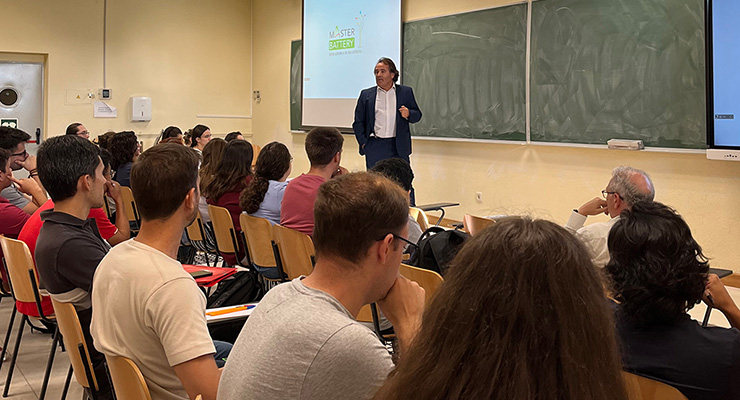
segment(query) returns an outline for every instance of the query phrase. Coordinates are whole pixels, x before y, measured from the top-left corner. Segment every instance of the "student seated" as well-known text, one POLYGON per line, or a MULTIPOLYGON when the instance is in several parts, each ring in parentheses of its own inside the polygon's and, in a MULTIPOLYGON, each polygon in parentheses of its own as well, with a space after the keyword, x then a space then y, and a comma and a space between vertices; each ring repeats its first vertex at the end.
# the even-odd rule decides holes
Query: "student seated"
POLYGON ((167 128, 163 129, 159 137, 155 140, 155 144, 162 143, 173 142, 173 141, 167 139, 175 139, 174 142, 179 143, 180 144, 184 144, 182 131, 176 126, 168 126, 167 128))
POLYGON ((67 135, 76 135, 88 141, 90 136, 89 132, 83 124, 77 122, 71 124, 66 128, 65 133, 67 135))
MULTIPOLYGON (((400 158, 389 158, 378 162, 372 167, 371 171, 385 176, 399 184, 410 196, 414 177, 411 167, 408 162, 400 158)), ((417 243, 423 232, 418 222, 409 213, 409 219, 408 223, 409 231, 408 239, 413 243, 417 243)), ((407 248, 407 251, 411 250, 407 248)))
POLYGON ((319 127, 311 130, 305 138, 305 149, 310 162, 310 171, 291 180, 285 190, 281 207, 280 225, 312 236, 314 228, 314 204, 320 185, 333 177, 347 173, 346 169, 340 166, 342 148, 344 139, 337 128, 319 127))
MULTIPOLYGON (((29 154, 26 149, 26 145, 31 138, 27 133, 18 129, 2 126, 0 126, 0 148, 9 152, 9 166, 12 171, 17 171, 23 169, 27 170, 29 174, 28 178, 33 179, 41 190, 35 190, 33 196, 23 192, 21 188, 10 184, 6 186, 0 191, 0 195, 4 198, 11 204, 30 215, 40 206, 46 201, 46 195, 43 190, 43 185, 38 177, 36 156, 29 154)), ((31 188, 29 183, 27 192, 31 188)))
POLYGON ((229 345, 217 344, 223 351, 217 354, 207 328, 205 316, 206 298, 193 279, 176 259, 182 232, 196 217, 199 196, 197 184, 198 155, 186 147, 169 143, 156 145, 143 153, 131 170, 132 191, 143 221, 138 236, 113 248, 100 264, 94 278, 92 295, 93 315, 91 330, 97 349, 107 355, 128 357, 139 367, 154 399, 194 398, 200 393, 205 400, 215 399, 220 373, 213 357, 221 359, 228 353, 229 345))
POLYGON ((102 207, 106 191, 116 192, 120 201, 120 186, 114 182, 108 182, 103 174, 104 167, 99 155, 100 149, 89 141, 76 135, 51 137, 41 145, 38 151, 40 177, 51 197, 53 209, 47 209, 28 222, 33 224, 24 228, 26 234, 25 241, 35 243, 35 258, 41 286, 57 301, 73 304, 77 312, 96 376, 103 392, 110 396, 110 390, 104 364, 104 356, 95 349, 89 329, 92 314, 90 297, 94 275, 99 263, 111 247, 100 235, 95 219, 90 217, 91 209, 102 207), (37 239, 30 234, 39 227, 37 239))
POLYGON ((512 217, 501 220, 467 242, 450 265, 443 284, 426 310, 421 328, 409 351, 400 357, 397 368, 374 399, 571 399, 576 400, 627 399, 611 314, 599 277, 584 246, 572 235, 552 222, 521 217, 512 217))
POLYGON ((202 153, 202 158, 199 170, 200 181, 199 186, 201 194, 201 200, 199 204, 199 209, 204 222, 210 222, 210 217, 208 213, 208 204, 205 197, 203 195, 205 187, 214 179, 215 172, 223 157, 224 150, 228 144, 224 139, 218 138, 214 138, 207 143, 202 153))
POLYGON ((608 244, 611 258, 605 269, 611 281, 614 299, 620 303, 616 308, 617 329, 621 342, 622 357, 627 371, 661 381, 677 388, 690 400, 719 399, 727 400, 740 399, 740 333, 740 312, 716 274, 707 277, 708 263, 685 221, 672 209, 658 202, 639 202, 623 213, 610 231, 608 244), (686 313, 702 299, 725 315, 733 328, 703 327, 686 313))
POLYGON ((235 140, 227 144, 223 156, 215 171, 213 178, 203 189, 203 194, 208 204, 226 208, 231 216, 239 247, 238 254, 221 254, 228 265, 239 265, 238 260, 242 260, 246 253, 239 233, 241 229, 239 217, 242 211, 238 201, 242 191, 252 179, 251 167, 253 154, 251 144, 241 140, 235 140))
POLYGON ((109 150, 112 156, 111 165, 112 169, 115 173, 114 178, 121 186, 130 187, 130 176, 132 165, 139 155, 141 150, 139 146, 138 140, 134 132, 128 131, 124 131, 116 134, 110 141, 110 145, 109 150))
POLYGON ((267 219, 272 224, 279 224, 281 204, 285 190, 288 184, 286 180, 291 172, 292 158, 287 147, 283 144, 278 142, 271 142, 264 147, 257 159, 254 177, 249 184, 242 192, 240 198, 240 205, 243 211, 252 216, 267 219))
POLYGON ((424 290, 398 273, 405 241, 398 239, 407 235, 408 197, 396 184, 381 176, 364 172, 338 177, 321 186, 315 203, 316 217, 313 238, 316 250, 316 265, 310 276, 298 278, 271 289, 255 308, 238 338, 224 371, 219 387, 219 399, 368 399, 376 392, 394 366, 390 355, 371 330, 357 322, 355 318, 364 305, 375 301, 394 325, 403 357, 418 328, 424 303, 424 290))
POLYGON ((202 153, 205 147, 212 138, 212 134, 209 127, 199 124, 192 129, 188 131, 185 135, 185 142, 193 149, 199 154, 203 154, 202 153))
POLYGON ((629 208, 638 201, 653 200, 655 191, 652 181, 646 172, 626 166, 621 166, 614 169, 610 180, 605 189, 601 191, 603 197, 597 197, 585 203, 577 209, 573 210, 565 228, 573 233, 585 244, 591 255, 594 264, 599 268, 603 268, 609 260, 609 253, 607 247, 607 241, 610 229, 619 218, 622 211, 629 208), (584 226, 587 216, 605 214, 611 217, 610 221, 595 223, 584 226))

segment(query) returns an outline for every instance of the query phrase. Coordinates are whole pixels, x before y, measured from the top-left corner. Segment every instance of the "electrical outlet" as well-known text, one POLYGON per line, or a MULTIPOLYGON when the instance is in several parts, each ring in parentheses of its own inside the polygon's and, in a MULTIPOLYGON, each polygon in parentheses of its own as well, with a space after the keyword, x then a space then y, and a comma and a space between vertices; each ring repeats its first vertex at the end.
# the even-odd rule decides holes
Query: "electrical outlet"
POLYGON ((475 197, 477 202, 481 203, 483 201, 482 198, 482 192, 476 192, 475 197))
POLYGON ((253 93, 253 97, 256 102, 259 103, 261 102, 261 94, 259 90, 254 90, 253 93))

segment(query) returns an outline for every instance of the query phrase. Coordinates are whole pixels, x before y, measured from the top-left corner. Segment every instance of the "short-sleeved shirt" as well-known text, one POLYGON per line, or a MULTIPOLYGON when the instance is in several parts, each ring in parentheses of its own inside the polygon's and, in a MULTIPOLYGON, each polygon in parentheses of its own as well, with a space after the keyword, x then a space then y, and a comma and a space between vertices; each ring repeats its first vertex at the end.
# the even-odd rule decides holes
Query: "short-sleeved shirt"
POLYGON ((735 400, 740 399, 740 333, 736 328, 703 327, 686 314, 673 326, 655 326, 644 328, 636 326, 623 316, 617 307, 616 317, 618 334, 621 342, 621 350, 625 370, 640 375, 661 381, 677 388, 690 400, 708 400, 712 399, 735 400))
POLYGON ((45 210, 40 215, 43 222, 36 243, 35 258, 41 284, 57 301, 73 303, 78 311, 91 308, 90 294, 92 290, 92 283, 94 274, 100 262, 111 247, 100 236, 94 218, 82 220, 69 214, 52 210, 45 210))
POLYGON ((9 203, 21 209, 22 209, 32 201, 18 190, 18 189, 13 186, 10 186, 0 191, 0 196, 4 197, 9 203))
POLYGON ((280 224, 281 214, 281 204, 288 182, 281 182, 273 180, 269 180, 268 185, 269 183, 268 189, 257 211, 250 216, 267 219, 272 225, 280 224))
POLYGON ((303 174, 290 181, 286 188, 281 205, 281 215, 280 224, 286 227, 308 235, 312 235, 314 226, 314 205, 320 185, 324 183, 325 179, 320 176, 303 174))
MULTIPOLYGON (((40 207, 34 212, 24 226, 19 236, 19 240, 24 241, 28 246, 33 257, 35 254, 36 242, 43 222, 40 215, 44 211, 49 210, 54 208, 54 203, 50 198, 40 207)), ((103 208, 92 208, 87 218, 94 218, 100 235, 103 239, 107 240, 114 236, 118 231, 115 225, 110 222, 103 208)))
POLYGON ((205 316, 206 299, 191 276, 185 271, 180 263, 156 249, 132 239, 115 246, 101 262, 94 276, 92 298, 93 310, 91 330, 96 348, 106 355, 123 356, 132 359, 141 371, 154 399, 186 399, 187 394, 172 367, 204 355, 215 354, 215 349, 207 328, 205 316))
POLYGON ((345 307, 331 295, 304 285, 300 278, 277 286, 268 292, 250 316, 231 351, 220 381, 218 392, 218 400, 255 399, 347 399, 358 400, 371 398, 383 383, 393 367, 390 355, 374 334, 367 328, 356 321, 345 307))

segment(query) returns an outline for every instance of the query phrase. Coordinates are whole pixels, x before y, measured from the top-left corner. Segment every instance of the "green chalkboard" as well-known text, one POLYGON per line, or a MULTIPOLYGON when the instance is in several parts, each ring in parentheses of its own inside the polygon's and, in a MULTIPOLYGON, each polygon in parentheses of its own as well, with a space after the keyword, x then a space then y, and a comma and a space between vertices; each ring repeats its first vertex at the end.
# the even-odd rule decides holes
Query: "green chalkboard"
POLYGON ((401 72, 403 84, 412 87, 423 116, 421 121, 411 126, 411 135, 476 139, 525 140, 526 25, 527 17, 526 3, 510 6, 404 23, 404 37, 403 60, 401 72))
POLYGON ((302 129, 301 122, 302 107, 301 92, 302 66, 302 40, 295 40, 291 42, 291 54, 290 77, 290 130, 298 130, 302 129))
POLYGON ((706 148, 704 25, 704 0, 541 0, 533 3, 531 53, 531 140, 536 141, 604 144, 611 138, 642 139, 646 146, 689 148, 706 148))

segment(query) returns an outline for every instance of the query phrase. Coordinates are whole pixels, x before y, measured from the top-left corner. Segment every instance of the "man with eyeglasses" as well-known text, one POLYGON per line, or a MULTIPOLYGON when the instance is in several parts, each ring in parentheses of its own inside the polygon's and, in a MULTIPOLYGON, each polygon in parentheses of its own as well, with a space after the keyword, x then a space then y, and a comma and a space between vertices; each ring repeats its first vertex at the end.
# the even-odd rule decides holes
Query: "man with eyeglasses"
POLYGON ((647 173, 641 170, 626 166, 619 166, 613 170, 612 177, 605 190, 602 190, 602 197, 597 197, 585 203, 577 209, 574 209, 565 227, 579 238, 584 243, 591 255, 592 260, 597 267, 603 268, 609 260, 607 241, 610 229, 618 219, 623 210, 630 209, 632 205, 639 201, 647 200, 652 201, 655 195, 655 190, 652 182, 647 173), (588 216, 599 215, 603 213, 611 217, 610 221, 584 225, 588 216))
MULTIPOLYGON (((36 157, 28 153, 26 149, 26 144, 32 137, 25 132, 18 129, 7 127, 0 127, 0 148, 11 152, 9 162, 11 170, 16 171, 22 169, 26 169, 29 173, 28 178, 32 178, 43 192, 43 186, 38 176, 36 157)), ((46 201, 46 195, 44 194, 42 203, 37 203, 40 196, 29 196, 23 193, 26 189, 17 187, 15 183, 7 187, 0 192, 0 196, 4 197, 11 204, 21 209, 28 214, 32 214, 42 204, 46 201)))
POLYGON ((370 399, 394 367, 390 355, 372 331, 355 320, 362 307, 375 301, 395 328, 401 353, 407 350, 420 325, 424 302, 424 289, 398 274, 407 233, 408 196, 397 184, 378 174, 362 172, 344 175, 321 184, 314 206, 315 221, 313 239, 316 251, 316 266, 311 274, 280 285, 270 290, 251 314, 231 351, 219 384, 218 399, 370 399))
POLYGON ((87 140, 89 140, 89 132, 83 124, 79 123, 72 123, 66 128, 65 135, 75 135, 87 140))

